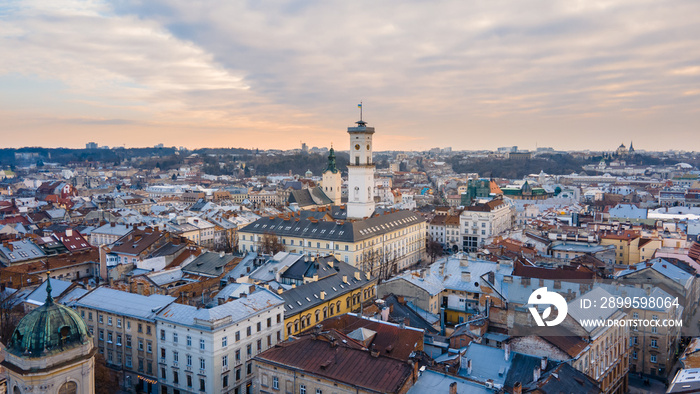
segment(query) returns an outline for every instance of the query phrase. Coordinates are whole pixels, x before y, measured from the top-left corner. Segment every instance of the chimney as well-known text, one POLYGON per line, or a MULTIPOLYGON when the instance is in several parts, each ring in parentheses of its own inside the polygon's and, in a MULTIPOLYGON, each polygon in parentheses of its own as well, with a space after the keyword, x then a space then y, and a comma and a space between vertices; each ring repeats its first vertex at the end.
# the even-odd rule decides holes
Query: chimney
POLYGON ((343 275, 342 279, 343 283, 348 283, 347 275, 343 275))
POLYGON ((457 382, 452 382, 449 386, 449 394, 457 394, 457 382))
POLYGON ((467 362, 467 368, 466 366, 467 371, 467 375, 471 375, 472 371, 472 359, 468 359, 467 362))
POLYGON ((522 394, 522 386, 521 382, 517 381, 519 382, 515 382, 513 386, 513 394, 522 394))
POLYGON ((544 371, 546 370, 548 362, 548 357, 546 356, 541 359, 541 370, 544 371))
POLYGON ((68 237, 72 237, 73 233, 72 229, 66 229, 65 234, 68 237))
POLYGON ((222 250, 219 254, 219 258, 223 258, 225 254, 222 250))
POLYGON ((541 370, 539 366, 537 366, 533 371, 533 381, 536 382, 540 379, 541 370))
POLYGON ((329 260, 328 262, 328 266, 332 268, 334 268, 334 264, 333 260, 329 260))
POLYGON ((360 280, 360 273, 359 271, 355 271, 354 276, 356 280, 360 280))
POLYGON ((325 295, 326 295, 325 291, 321 291, 319 295, 319 297, 322 301, 323 300, 325 299, 325 295))
POLYGON ((504 343, 504 359, 505 361, 509 361, 510 355, 510 347, 509 343, 504 343))

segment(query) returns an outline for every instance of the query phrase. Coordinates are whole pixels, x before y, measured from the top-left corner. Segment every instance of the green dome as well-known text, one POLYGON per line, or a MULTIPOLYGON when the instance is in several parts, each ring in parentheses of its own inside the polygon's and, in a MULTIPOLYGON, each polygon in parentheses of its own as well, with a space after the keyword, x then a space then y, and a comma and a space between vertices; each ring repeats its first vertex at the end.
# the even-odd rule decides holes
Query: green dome
POLYGON ((7 346, 8 351, 18 356, 35 358, 49 355, 60 352, 76 346, 88 343, 90 339, 85 323, 79 315, 73 310, 60 304, 56 304, 51 296, 51 290, 50 283, 47 283, 47 298, 45 303, 28 314, 20 321, 7 346))

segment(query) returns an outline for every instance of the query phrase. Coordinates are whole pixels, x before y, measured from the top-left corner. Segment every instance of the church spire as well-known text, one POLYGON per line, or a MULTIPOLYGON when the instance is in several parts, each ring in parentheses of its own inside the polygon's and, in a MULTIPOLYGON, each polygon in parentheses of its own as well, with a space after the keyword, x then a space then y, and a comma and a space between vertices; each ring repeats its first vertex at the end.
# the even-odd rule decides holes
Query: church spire
POLYGON ((52 296, 51 294, 52 290, 50 282, 50 272, 47 272, 47 284, 46 291, 47 295, 46 298, 45 303, 49 305, 53 304, 54 301, 52 296))

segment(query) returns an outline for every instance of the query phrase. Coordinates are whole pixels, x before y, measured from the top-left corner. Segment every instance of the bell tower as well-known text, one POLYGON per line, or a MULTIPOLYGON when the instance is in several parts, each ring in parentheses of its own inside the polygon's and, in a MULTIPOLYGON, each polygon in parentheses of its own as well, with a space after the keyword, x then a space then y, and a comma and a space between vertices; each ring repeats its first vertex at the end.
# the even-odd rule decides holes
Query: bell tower
POLYGON ((331 147, 328 159, 328 163, 326 168, 322 174, 322 191, 333 201, 333 205, 340 205, 341 201, 341 194, 342 182, 341 175, 336 166, 336 159, 333 147, 331 147))
POLYGON ((360 115, 360 120, 356 122, 357 127, 348 127, 348 133, 350 137, 350 159, 348 167, 348 192, 347 215, 348 219, 360 219, 371 216, 375 209, 374 197, 373 193, 374 185, 374 177, 375 167, 372 158, 372 136, 375 132, 374 127, 369 127, 366 122, 362 120, 362 115, 360 115))

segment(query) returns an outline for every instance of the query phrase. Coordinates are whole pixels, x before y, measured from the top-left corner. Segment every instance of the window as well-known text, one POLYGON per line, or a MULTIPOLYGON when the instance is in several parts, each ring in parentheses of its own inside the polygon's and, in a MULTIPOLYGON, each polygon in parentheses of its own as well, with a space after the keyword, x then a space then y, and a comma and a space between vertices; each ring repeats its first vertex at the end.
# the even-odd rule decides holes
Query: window
POLYGON ((655 326, 654 325, 651 329, 651 333, 656 334, 658 330, 659 329, 655 326))
POLYGON ((131 368, 132 366, 132 359, 131 355, 126 355, 126 359, 125 361, 126 367, 131 368))
POLYGON ((246 368, 247 375, 253 374, 252 373, 252 363, 247 363, 246 368))
POLYGON ((166 357, 166 350, 165 348, 161 348, 161 352, 160 353, 162 354, 159 356, 163 359, 167 358, 166 357))
POLYGON ((204 339, 200 339, 200 349, 204 350, 205 348, 205 343, 204 339))
POLYGON ((162 330, 161 328, 160 333, 160 339, 164 341, 166 338, 165 330, 162 330))
POLYGON ((147 335, 151 335, 151 326, 149 325, 147 326, 146 327, 146 333, 147 335))
POLYGON ((162 379, 166 379, 166 370, 163 366, 161 369, 161 375, 162 379))
POLYGON ((242 368, 238 367, 235 372, 235 377, 236 381, 237 381, 241 379, 241 369, 242 368))
POLYGON ((261 322, 258 322, 257 325, 257 332, 260 332, 261 330, 261 322))
POLYGON ((138 333, 142 333, 143 332, 142 325, 141 323, 138 323, 137 329, 138 333))
POLYGON ((99 332, 99 339, 100 341, 104 340, 104 330, 100 329, 99 332))
POLYGON ((131 348, 131 335, 126 335, 126 342, 125 346, 128 348, 131 348))
POLYGON ((248 337, 252 335, 252 327, 250 326, 248 326, 246 330, 247 335, 248 337))
POLYGON ((651 355, 650 358, 650 362, 652 363, 656 363, 657 361, 657 356, 655 355, 651 355))
POLYGON ((300 389, 299 393, 302 394, 306 394, 306 386, 304 384, 300 384, 300 389))
POLYGON ((235 340, 236 342, 240 341, 240 331, 236 331, 235 336, 235 340))
POLYGON ((116 344, 117 346, 121 346, 122 344, 122 338, 121 334, 117 334, 116 339, 116 344))
POLYGON ((98 319, 99 323, 103 323, 103 315, 99 314, 98 317, 98 319))
POLYGON ((261 339, 258 339, 257 342, 257 351, 260 352, 262 351, 262 343, 261 339))
POLYGON ((205 359, 203 358, 198 359, 200 360, 200 369, 204 370, 205 368, 206 370, 205 359))
POLYGON ((175 384, 179 384, 179 375, 177 371, 173 371, 173 383, 175 384))
POLYGON ((252 354, 252 346, 253 345, 249 344, 247 346, 247 355, 249 358, 252 354))
POLYGON ((271 326, 271 318, 267 318, 267 327, 270 328, 271 326))
POLYGON ((192 377, 191 375, 187 375, 187 385, 188 387, 192 387, 192 377))
POLYGON ((110 317, 112 316, 108 317, 108 325, 112 325, 112 317, 110 317))
POLYGON ((322 394, 322 390, 317 388, 316 390, 316 394, 322 394))
POLYGON ((174 362, 178 362, 179 360, 179 353, 177 351, 173 351, 173 360, 174 362))
POLYGON ((108 343, 112 343, 113 341, 113 333, 110 331, 108 331, 107 337, 107 341, 108 343))
POLYGON ((658 347, 657 344, 657 339, 651 339, 651 346, 652 348, 656 348, 658 347))
POLYGON ((174 343, 178 343, 178 335, 177 333, 173 333, 173 341, 174 343))
POLYGON ((225 335, 222 339, 222 347, 225 347, 223 348, 227 347, 227 338, 225 335))
POLYGON ((200 385, 200 391, 206 391, 205 386, 205 380, 202 378, 199 379, 200 385))
POLYGON ((281 323, 281 314, 277 314, 277 321, 276 321, 278 324, 281 323))
POLYGON ((151 341, 147 341, 147 352, 150 353, 152 352, 152 345, 151 341))
POLYGON ((142 358, 139 358, 138 363, 138 371, 143 371, 144 367, 143 360, 142 358))
POLYGON ((130 330, 131 329, 131 325, 130 321, 128 321, 126 322, 127 328, 127 330, 130 330))
POLYGON ((122 327, 122 323, 121 318, 117 318, 117 327, 120 328, 122 327))
POLYGON ((186 344, 189 348, 192 344, 192 340, 191 336, 188 335, 186 339, 186 344))
POLYGON ((192 366, 192 356, 188 354, 186 357, 187 365, 188 366, 192 366))
POLYGON ((223 387, 228 387, 228 374, 227 374, 223 376, 223 384, 222 382, 223 387))
POLYGON ((88 312, 88 320, 92 321, 93 320, 92 316, 92 312, 88 312))
POLYGON ((144 347, 143 340, 139 338, 138 341, 138 350, 143 351, 144 349, 144 347))
POLYGON ((236 362, 240 362, 241 358, 241 353, 240 349, 237 349, 235 352, 235 358, 236 362))
POLYGON ((227 367, 228 365, 228 356, 226 355, 227 356, 222 356, 222 365, 223 367, 227 367))
POLYGON ((273 389, 279 389, 279 381, 278 377, 273 377, 272 386, 273 389))

